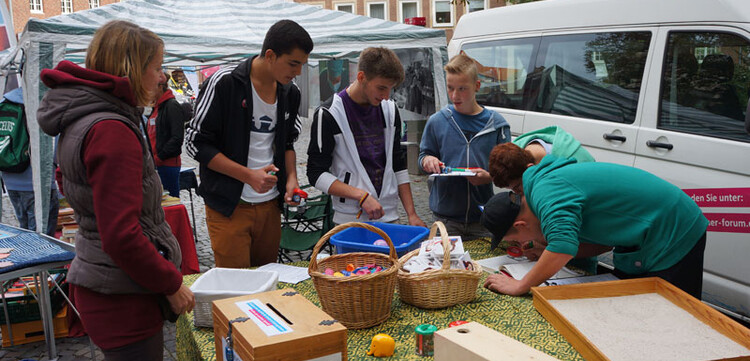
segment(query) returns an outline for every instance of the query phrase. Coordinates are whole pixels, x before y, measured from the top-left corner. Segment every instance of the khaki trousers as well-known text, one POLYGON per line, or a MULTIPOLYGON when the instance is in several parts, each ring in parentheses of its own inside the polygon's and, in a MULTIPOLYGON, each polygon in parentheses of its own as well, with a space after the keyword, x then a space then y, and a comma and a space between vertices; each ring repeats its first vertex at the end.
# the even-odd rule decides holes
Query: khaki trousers
POLYGON ((257 204, 250 204, 240 203, 229 218, 206 206, 206 220, 215 260, 215 267, 234 268, 245 268, 253 266, 259 266, 277 261, 281 232, 281 219, 280 212, 276 199, 257 204))

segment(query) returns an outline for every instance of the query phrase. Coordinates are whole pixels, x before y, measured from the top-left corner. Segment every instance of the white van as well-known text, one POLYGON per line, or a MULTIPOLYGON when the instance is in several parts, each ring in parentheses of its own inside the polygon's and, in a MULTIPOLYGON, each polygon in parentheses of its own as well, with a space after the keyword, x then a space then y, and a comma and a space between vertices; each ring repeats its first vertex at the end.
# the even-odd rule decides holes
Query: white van
POLYGON ((750 3, 746 0, 548 0, 469 13, 460 19, 448 49, 450 57, 462 51, 480 62, 482 86, 477 96, 480 103, 500 112, 508 120, 515 135, 551 125, 558 125, 573 134, 598 161, 619 163, 644 169, 682 188, 695 199, 710 221, 705 258, 703 300, 724 311, 746 320, 750 314, 750 136, 745 130, 745 118, 750 90, 750 3))

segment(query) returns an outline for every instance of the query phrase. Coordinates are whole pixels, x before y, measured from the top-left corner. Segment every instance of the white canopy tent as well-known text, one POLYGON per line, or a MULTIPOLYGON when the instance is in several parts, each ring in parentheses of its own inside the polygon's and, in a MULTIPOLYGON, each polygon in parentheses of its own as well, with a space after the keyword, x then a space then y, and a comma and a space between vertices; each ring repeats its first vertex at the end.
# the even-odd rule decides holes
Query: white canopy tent
POLYGON ((165 66, 210 66, 239 61, 260 51, 266 30, 279 19, 291 19, 302 25, 310 34, 314 43, 314 50, 310 57, 311 64, 324 59, 356 59, 360 51, 369 46, 383 46, 393 49, 421 49, 431 53, 436 109, 442 107, 446 101, 444 74, 442 68, 447 59, 445 31, 418 27, 278 0, 127 0, 119 3, 42 20, 30 19, 21 37, 14 59, 25 58, 23 77, 24 94, 31 145, 37 229, 45 229, 47 221, 46 211, 49 207, 49 189, 52 179, 53 139, 39 130, 36 114, 39 103, 47 89, 39 80, 40 70, 51 68, 64 58, 82 64, 86 49, 95 31, 106 22, 117 19, 127 20, 156 32, 165 42, 165 66))

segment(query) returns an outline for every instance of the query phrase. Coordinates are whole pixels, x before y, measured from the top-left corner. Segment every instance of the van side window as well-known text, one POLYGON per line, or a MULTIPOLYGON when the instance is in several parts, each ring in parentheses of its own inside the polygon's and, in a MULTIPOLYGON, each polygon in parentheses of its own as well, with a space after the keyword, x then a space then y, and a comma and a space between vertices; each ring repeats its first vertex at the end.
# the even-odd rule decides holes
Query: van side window
POLYGON ((484 105, 515 109, 526 109, 525 93, 530 91, 528 78, 532 72, 531 68, 540 39, 539 37, 510 40, 491 41, 464 45, 462 51, 477 61, 481 86, 476 96, 478 103, 484 105))
POLYGON ((539 90, 537 98, 530 106, 530 110, 552 114, 557 114, 629 124, 635 121, 639 95, 651 36, 651 32, 617 32, 568 35, 546 36, 542 38, 535 69, 539 83, 539 90))
POLYGON ((670 32, 662 75, 660 113, 658 128, 675 131, 746 142, 750 142, 750 136, 745 131, 745 115, 750 95, 750 44, 747 39, 729 33, 713 32, 670 32))

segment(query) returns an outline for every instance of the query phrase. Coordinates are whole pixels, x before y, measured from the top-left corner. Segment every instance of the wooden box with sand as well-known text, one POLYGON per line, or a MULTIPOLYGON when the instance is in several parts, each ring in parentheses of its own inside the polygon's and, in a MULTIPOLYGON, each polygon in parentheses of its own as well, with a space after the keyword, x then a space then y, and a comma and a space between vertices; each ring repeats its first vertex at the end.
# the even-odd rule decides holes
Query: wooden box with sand
POLYGON ((750 330, 660 278, 642 278, 594 283, 532 288, 534 306, 571 344, 587 361, 602 360, 654 360, 750 360, 750 330))

